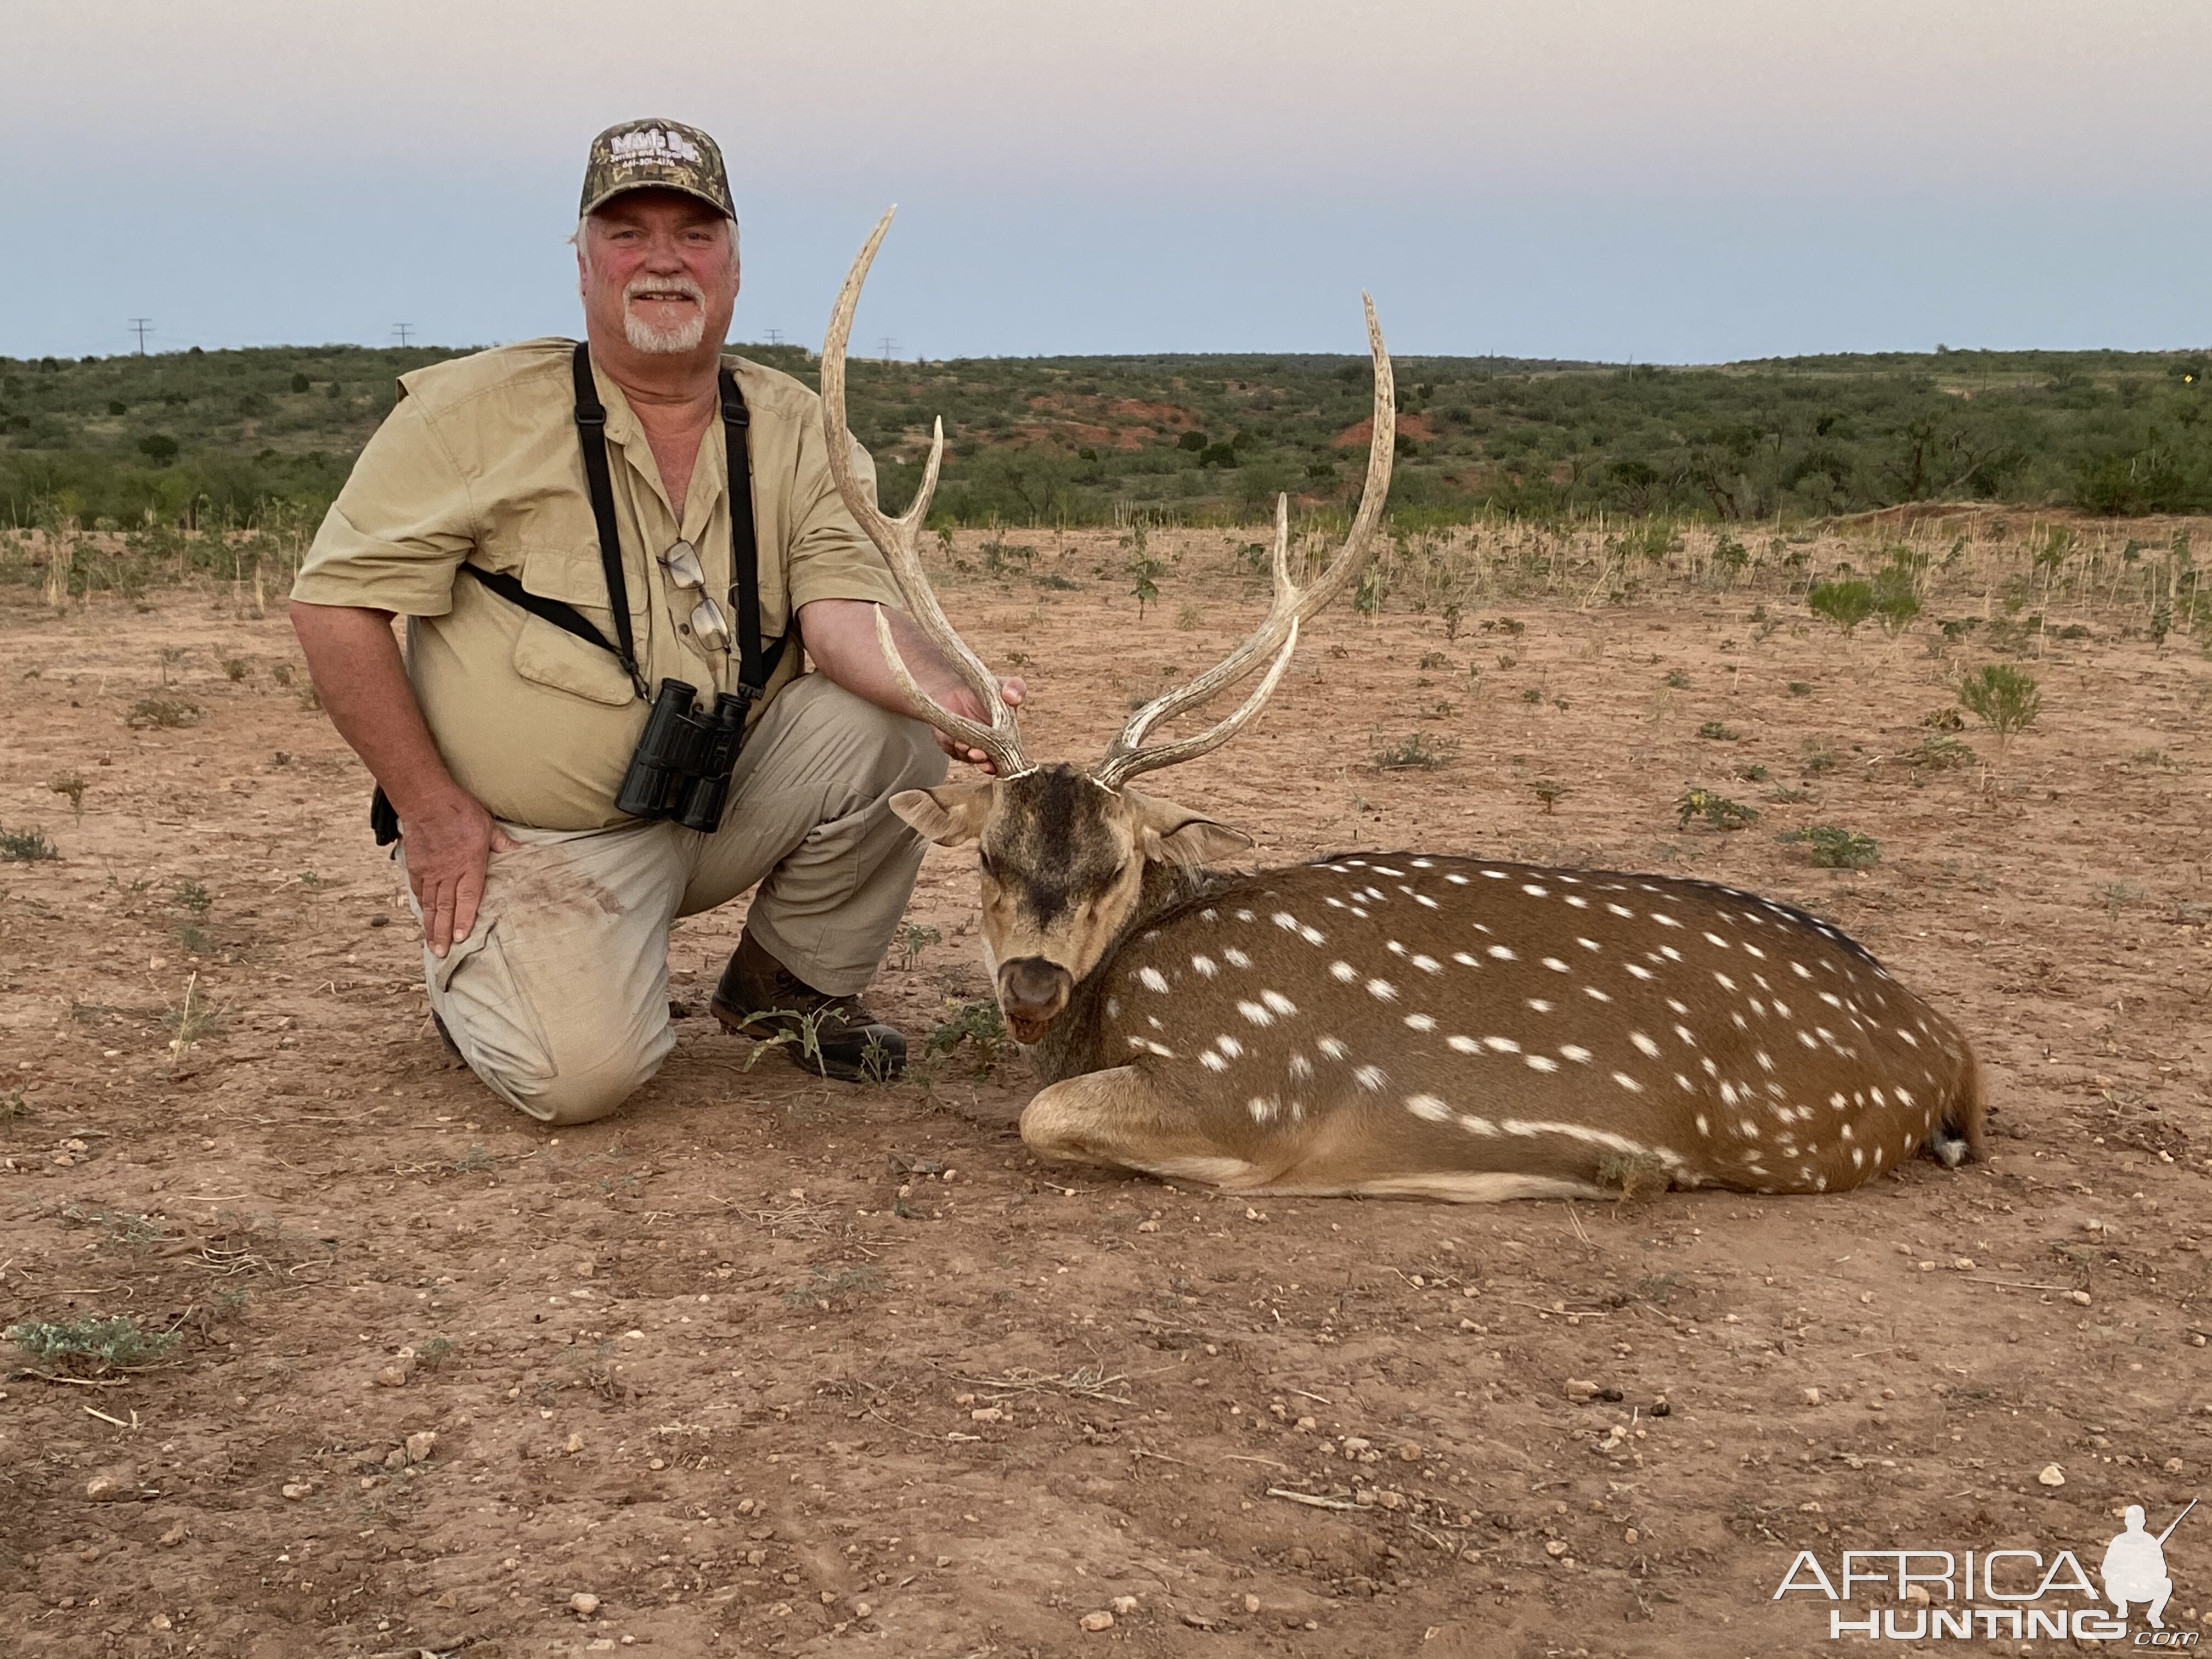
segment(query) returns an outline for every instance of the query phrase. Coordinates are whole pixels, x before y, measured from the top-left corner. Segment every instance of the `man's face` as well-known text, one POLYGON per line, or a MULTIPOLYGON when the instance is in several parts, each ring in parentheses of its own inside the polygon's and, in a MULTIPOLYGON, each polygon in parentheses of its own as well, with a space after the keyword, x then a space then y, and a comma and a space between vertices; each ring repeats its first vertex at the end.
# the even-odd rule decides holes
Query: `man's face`
POLYGON ((587 218, 577 242, 580 287, 592 336, 605 343, 619 338, 647 355, 690 354, 707 340, 717 350, 726 336, 739 286, 734 225, 708 204, 680 191, 643 188, 615 197, 587 218))

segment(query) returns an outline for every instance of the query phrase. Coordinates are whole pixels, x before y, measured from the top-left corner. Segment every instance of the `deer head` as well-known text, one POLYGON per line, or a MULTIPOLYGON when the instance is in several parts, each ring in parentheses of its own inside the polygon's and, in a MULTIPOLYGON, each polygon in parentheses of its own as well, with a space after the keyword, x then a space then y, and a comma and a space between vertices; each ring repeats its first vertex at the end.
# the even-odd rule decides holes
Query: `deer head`
POLYGON ((886 617, 876 618, 880 647, 915 716, 990 757, 994 775, 895 795, 890 806, 921 835, 942 846, 977 845, 984 942, 1001 1007, 1018 1040, 1036 1042, 1137 915, 1148 868, 1200 866, 1249 849, 1249 838, 1197 812, 1128 786, 1139 775, 1200 757, 1225 743, 1257 716, 1287 668, 1303 624, 1355 580, 1383 511, 1394 458, 1395 403, 1392 369, 1370 301, 1364 308, 1374 369, 1373 433, 1361 502, 1344 543, 1316 578, 1301 586, 1291 575, 1288 496, 1278 497, 1272 561, 1273 595, 1267 613, 1249 638, 1212 669, 1137 710, 1098 761, 1087 767, 1029 763, 996 678, 947 621, 927 577, 918 545, 943 459, 943 422, 937 421, 921 483, 908 512, 895 520, 884 514, 853 471, 845 398, 846 349, 864 281, 893 215, 886 212, 856 258, 837 301, 822 352, 820 385, 829 467, 847 507, 883 556, 912 617, 990 713, 988 725, 951 713, 922 693, 899 655, 886 617), (1258 672, 1259 681, 1235 710, 1207 729, 1176 739, 1153 739, 1154 728, 1258 672))

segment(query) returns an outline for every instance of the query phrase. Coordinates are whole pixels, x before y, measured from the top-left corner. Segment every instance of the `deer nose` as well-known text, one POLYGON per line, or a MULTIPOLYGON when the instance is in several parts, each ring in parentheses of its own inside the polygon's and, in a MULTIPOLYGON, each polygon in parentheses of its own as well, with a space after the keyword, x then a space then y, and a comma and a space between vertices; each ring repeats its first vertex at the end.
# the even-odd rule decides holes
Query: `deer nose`
POLYGON ((998 977, 1000 1004, 1018 1040, 1030 1041, 1065 1008, 1073 988, 1072 977, 1066 969, 1042 957, 1030 957, 1012 960, 1000 966, 998 977))

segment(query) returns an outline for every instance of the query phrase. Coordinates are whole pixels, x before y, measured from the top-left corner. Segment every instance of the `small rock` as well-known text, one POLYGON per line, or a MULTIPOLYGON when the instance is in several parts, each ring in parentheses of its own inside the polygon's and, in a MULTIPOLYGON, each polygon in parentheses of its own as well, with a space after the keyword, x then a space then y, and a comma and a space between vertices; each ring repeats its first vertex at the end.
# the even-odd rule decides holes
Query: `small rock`
POLYGON ((103 1473, 94 1476, 86 1483, 85 1494, 88 1500, 98 1502, 116 1500, 130 1495, 131 1486, 129 1482, 113 1474, 103 1473))
POLYGON ((296 1501, 312 1494, 314 1489, 311 1483, 302 1482, 294 1482, 283 1485, 281 1489, 283 1497, 287 1499, 296 1501))
POLYGON ((1598 1382, 1584 1379, 1571 1379, 1565 1383, 1565 1391, 1567 1399, 1577 1403, 1586 1403, 1596 1398, 1601 1390, 1598 1382))
POLYGON ((1547 1541, 1543 1547, 1547 1554, 1555 1559, 1564 1557, 1571 1547, 1565 1540, 1554 1539, 1547 1541))
POLYGON ((388 1366, 380 1370, 373 1379, 376 1387, 398 1388, 404 1386, 407 1380, 407 1375, 404 1370, 398 1366, 388 1366))
POLYGON ((1127 1616, 1134 1613, 1139 1610, 1140 1603, 1136 1596, 1125 1595, 1113 1598, 1109 1603, 1112 1612, 1120 1616, 1127 1616))
POLYGON ((971 1420, 981 1423, 995 1423, 1003 1420, 1005 1413, 1001 1407, 995 1406, 974 1408, 970 1413, 971 1420))
POLYGON ((2060 1467, 2055 1462, 2045 1466, 2039 1474, 2037 1477, 2039 1483, 2047 1487, 2059 1487, 2066 1484, 2066 1477, 2060 1467))
POLYGON ((600 1605, 599 1598, 591 1593, 579 1592, 571 1595, 568 1601, 569 1609, 580 1618, 588 1619, 596 1613, 600 1605))
POLYGON ((1261 1604, 1259 1597, 1255 1595, 1247 1593, 1243 1599, 1243 1608, 1247 1614, 1257 1614, 1261 1610, 1261 1604))
POLYGON ((1822 1403, 1822 1397, 1820 1389, 1809 1386, 1803 1389, 1802 1392, 1802 1402, 1808 1407, 1816 1407, 1822 1403))
POLYGON ((437 1436, 434 1431, 422 1431, 406 1436, 404 1443, 405 1459, 410 1463, 419 1463, 428 1460, 435 1445, 437 1436))
POLYGON ((2172 1457, 2164 1461, 2163 1468, 2168 1474, 2179 1474, 2184 1472, 2185 1467, 2183 1460, 2178 1457, 2172 1457))
POLYGON ((1136 1230, 1139 1233, 1157 1233, 1159 1230, 1159 1224, 1155 1220, 1147 1219, 1138 1224, 1136 1230))
POLYGON ((1927 1605, 1930 1599, 1929 1593, 1924 1587, 1917 1583, 1911 1583, 1907 1585, 1903 1594, 1903 1600, 1909 1604, 1927 1605))
POLYGON ((567 1438, 562 1448, 566 1454, 574 1455, 580 1453, 584 1448, 583 1436, 577 1432, 572 1432, 567 1438))
POLYGON ((1422 1455, 1422 1448, 1417 1443, 1409 1442, 1401 1444, 1398 1449, 1398 1455, 1402 1462, 1415 1462, 1420 1461, 1422 1455))
POLYGON ((2091 1305, 2093 1298, 2087 1291, 2080 1289, 2068 1292, 2068 1300, 2078 1305, 2086 1306, 2091 1305))
POLYGON ((1084 1631, 1095 1633, 1106 1631, 1114 1627, 1115 1619, 1113 1613, 1102 1609, 1085 1613, 1078 1622, 1084 1631))
POLYGON ((1640 1533, 1637 1528, 1632 1527, 1624 1529, 1624 1542, 1632 1546, 1638 1544, 1640 1540, 1640 1533))
POLYGON ((853 1612, 855 1618, 864 1620, 870 1618, 873 1610, 871 1603, 866 1601, 860 1601, 854 1604, 853 1612))
POLYGON ((161 1534, 157 1541, 161 1547, 173 1548, 181 1544, 188 1534, 183 1523, 179 1522, 161 1534))

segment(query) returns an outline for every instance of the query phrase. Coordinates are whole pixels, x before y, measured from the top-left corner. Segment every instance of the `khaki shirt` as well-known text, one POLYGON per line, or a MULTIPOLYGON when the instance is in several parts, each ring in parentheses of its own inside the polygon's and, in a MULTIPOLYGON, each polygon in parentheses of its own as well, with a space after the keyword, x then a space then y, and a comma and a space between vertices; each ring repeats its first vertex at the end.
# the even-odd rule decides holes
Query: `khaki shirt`
MULTIPOLYGON (((515 575, 530 592, 570 604, 611 641, 616 636, 574 414, 573 341, 540 338, 434 366, 401 377, 399 404, 368 443, 317 534, 292 592, 302 602, 384 610, 406 616, 410 678, 430 731, 453 778, 499 819, 546 830, 588 830, 624 822, 612 802, 648 711, 616 658, 458 574, 462 562, 515 575)), ((828 472, 817 396, 784 373, 730 358, 748 409, 763 647, 787 634, 800 605, 827 598, 900 604, 887 568, 851 520, 828 472)), ((696 599, 669 582, 657 556, 681 536, 698 549, 713 595, 726 605, 732 576, 726 442, 719 417, 703 439, 680 516, 672 510, 645 434, 618 386, 596 368, 638 663, 649 687, 669 677, 698 686, 702 704, 734 686, 735 651, 708 653, 685 626, 696 599)), ((769 685, 770 698, 798 673, 802 652, 793 636, 769 685)), ((856 446, 855 464, 871 489, 873 468, 856 446)))

